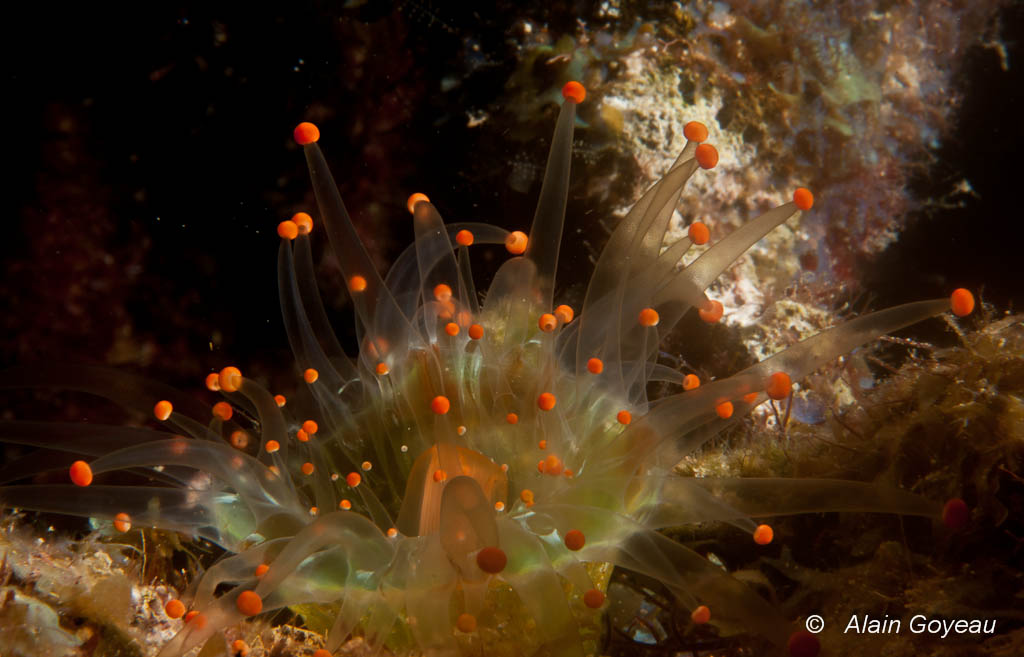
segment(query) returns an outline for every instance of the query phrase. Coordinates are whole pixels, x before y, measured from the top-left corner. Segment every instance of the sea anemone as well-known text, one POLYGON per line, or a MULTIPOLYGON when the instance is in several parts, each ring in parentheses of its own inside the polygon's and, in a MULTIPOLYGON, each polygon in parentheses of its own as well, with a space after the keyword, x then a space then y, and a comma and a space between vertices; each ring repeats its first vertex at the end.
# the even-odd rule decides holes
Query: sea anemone
MULTIPOLYGON (((352 634, 397 653, 441 655, 463 653, 582 655, 595 649, 595 620, 608 603, 597 564, 610 564, 659 579, 692 614, 693 622, 757 634, 779 647, 787 644, 788 624, 767 601, 717 566, 659 532, 661 528, 712 521, 729 523, 761 546, 774 540, 772 528, 753 518, 828 510, 889 512, 938 518, 943 505, 900 490, 859 482, 813 479, 684 478, 672 466, 763 402, 788 399, 794 381, 865 342, 938 313, 970 314, 974 300, 966 290, 865 315, 811 337, 726 379, 706 383, 658 362, 658 345, 691 307, 708 323, 720 320, 723 306, 703 293, 717 276, 766 233, 814 204, 810 190, 796 189, 792 201, 766 212, 711 246, 686 267, 681 260, 693 244, 708 242, 708 229, 695 221, 681 240, 663 244, 684 184, 700 168, 713 168, 719 159, 703 124, 688 124, 686 145, 667 174, 649 189, 617 225, 597 262, 579 312, 556 298, 555 274, 563 228, 576 106, 586 97, 582 84, 567 83, 530 235, 482 223, 445 224, 425 194, 409 197, 416 239, 382 279, 360 241, 319 148, 317 126, 303 122, 293 132, 308 161, 322 226, 337 254, 355 310, 359 355, 350 360, 329 326, 315 282, 311 243, 318 231, 310 214, 300 213, 279 225, 279 296, 287 334, 303 383, 316 405, 306 413, 231 366, 207 377, 207 387, 225 396, 211 409, 161 384, 101 368, 21 367, 0 374, 2 387, 50 387, 87 391, 151 413, 170 430, 21 421, 4 423, 1 439, 67 453, 71 484, 13 485, 0 489, 4 505, 108 519, 122 532, 139 525, 175 530, 219 544, 227 551, 166 613, 188 621, 159 654, 176 656, 204 643, 241 619, 300 605, 323 605, 335 616, 325 646, 332 653, 352 634), (481 244, 503 245, 510 253, 481 299, 471 274, 470 251, 481 244), (145 473, 149 486, 97 485, 92 479, 118 469, 145 473), (649 400, 651 382, 679 386, 679 393, 649 400)), ((945 506, 948 525, 963 520, 962 502, 945 506)))

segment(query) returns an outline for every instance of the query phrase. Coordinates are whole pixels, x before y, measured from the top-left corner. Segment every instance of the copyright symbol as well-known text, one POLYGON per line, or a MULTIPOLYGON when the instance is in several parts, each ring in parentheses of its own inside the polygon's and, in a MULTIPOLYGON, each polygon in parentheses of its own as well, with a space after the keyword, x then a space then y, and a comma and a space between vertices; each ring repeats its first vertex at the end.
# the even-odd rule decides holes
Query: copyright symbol
POLYGON ((808 631, 814 634, 820 633, 824 628, 824 619, 819 615, 814 614, 808 617, 805 621, 805 626, 808 631))

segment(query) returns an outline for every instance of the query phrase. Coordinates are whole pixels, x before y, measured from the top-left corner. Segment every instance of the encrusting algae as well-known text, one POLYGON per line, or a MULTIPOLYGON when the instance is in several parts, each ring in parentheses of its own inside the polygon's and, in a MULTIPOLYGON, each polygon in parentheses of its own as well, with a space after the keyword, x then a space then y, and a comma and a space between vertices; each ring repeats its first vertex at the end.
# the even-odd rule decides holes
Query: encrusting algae
POLYGON ((68 454, 70 483, 0 487, 4 506, 109 519, 119 531, 152 526, 207 540, 228 551, 164 609, 185 624, 158 652, 166 657, 223 639, 225 629, 286 607, 330 618, 318 657, 338 653, 351 636, 395 654, 585 655, 600 652, 603 613, 616 603, 607 586, 609 564, 662 581, 697 626, 714 626, 720 635, 746 633, 793 655, 817 654, 818 643, 751 588, 659 530, 714 521, 734 526, 736 538, 761 546, 788 540, 762 518, 823 511, 885 512, 942 519, 953 529, 968 522, 963 500, 938 501, 876 484, 815 478, 696 478, 677 475, 674 466, 761 403, 787 401, 795 384, 826 363, 883 334, 950 310, 959 318, 972 313, 975 301, 968 290, 867 314, 817 334, 724 379, 706 382, 660 363, 658 345, 691 308, 707 323, 720 321, 724 306, 703 291, 763 235, 815 204, 807 188, 727 235, 684 267, 681 260, 693 245, 710 242, 708 227, 695 221, 684 238, 662 245, 686 180, 719 161, 705 125, 687 124, 686 145, 664 177, 649 189, 618 224, 599 256, 579 310, 558 298, 555 278, 566 204, 576 105, 586 100, 583 85, 570 81, 565 87, 534 222, 528 234, 478 222, 445 223, 425 194, 409 197, 416 240, 382 278, 360 242, 318 145, 318 127, 303 122, 293 132, 307 159, 321 216, 301 212, 279 225, 279 297, 288 337, 311 408, 272 393, 231 365, 207 377, 207 388, 225 397, 211 408, 160 384, 99 367, 24 366, 0 373, 0 386, 57 388, 88 392, 152 414, 166 429, 6 421, 0 439, 68 454), (354 307, 359 354, 350 360, 328 323, 313 274, 311 241, 324 231, 337 254, 354 307), (486 244, 506 248, 508 255, 481 296, 471 275, 470 252, 486 244), (105 485, 112 471, 144 472, 146 485, 105 485), (678 392, 651 400, 651 383, 676 387, 678 392))

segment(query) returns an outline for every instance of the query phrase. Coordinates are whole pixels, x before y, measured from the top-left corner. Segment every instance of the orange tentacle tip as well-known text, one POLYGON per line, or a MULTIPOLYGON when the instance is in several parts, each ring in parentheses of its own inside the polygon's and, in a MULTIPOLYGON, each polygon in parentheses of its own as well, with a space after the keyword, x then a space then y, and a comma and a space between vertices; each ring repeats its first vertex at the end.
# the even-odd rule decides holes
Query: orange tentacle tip
POLYGON ((113 523, 114 528, 122 533, 127 532, 131 529, 132 523, 130 515, 126 513, 122 512, 115 515, 113 523))
POLYGON ((779 401, 786 399, 790 395, 792 387, 792 381, 788 374, 780 371, 772 374, 768 379, 765 390, 769 397, 774 400, 779 401))
POLYGON ((81 460, 73 462, 69 469, 69 475, 73 484, 82 487, 89 486, 93 480, 93 473, 89 464, 81 460))
POLYGON ((258 578, 263 577, 269 570, 269 564, 259 564, 256 568, 254 572, 254 576, 258 578))
POLYGON ((319 428, 317 423, 313 420, 307 420, 302 423, 302 428, 307 434, 312 435, 317 433, 319 428))
POLYGON ((165 613, 169 618, 176 619, 180 618, 185 614, 186 610, 184 603, 177 599, 171 599, 166 604, 164 608, 165 613))
POLYGON ((972 313, 975 306, 975 300, 973 294, 968 290, 964 288, 957 288, 952 294, 950 298, 951 309, 954 314, 959 317, 963 317, 972 313))
POLYGON ((774 537, 773 529, 768 524, 762 524, 757 526, 753 534, 754 541, 759 545, 767 545, 771 543, 774 537))
POLYGON ((453 322, 450 322, 445 325, 444 329, 446 334, 453 337, 458 335, 460 331, 459 325, 453 322))
POLYGON ((695 158, 699 166, 704 169, 711 169, 715 167, 719 160, 719 155, 715 147, 709 144, 703 143, 698 145, 695 151, 695 158))
POLYGON ((312 657, 332 657, 332 653, 328 650, 323 648, 319 648, 313 653, 312 657))
POLYGON ((265 450, 269 453, 275 453, 280 449, 280 445, 278 441, 274 440, 268 440, 265 445, 265 450))
POLYGON ((583 548, 585 544, 585 537, 582 531, 574 529, 567 532, 564 538, 564 542, 568 550, 577 551, 583 548))
POLYGON ((695 221, 688 227, 688 236, 694 244, 703 245, 707 243, 710 239, 710 232, 708 227, 703 222, 695 221))
POLYGON ((455 303, 449 298, 439 301, 437 314, 439 318, 449 320, 453 318, 455 314, 455 303))
POLYGON ((954 498, 946 502, 942 511, 942 522, 948 528, 954 530, 962 529, 969 522, 970 514, 967 504, 962 499, 954 498))
POLYGON ((277 227, 277 233, 282 239, 293 240, 299 235, 299 228, 297 224, 290 220, 286 220, 279 223, 277 227))
POLYGON ((698 388, 700 385, 700 380, 698 376, 694 374, 689 374, 684 377, 682 382, 682 386, 685 391, 689 391, 698 388))
POLYGON ((697 625, 705 624, 710 621, 711 615, 710 609, 705 605, 700 605, 693 610, 691 614, 691 620, 697 625))
POLYGON ((254 616, 258 614, 262 611, 263 603, 262 599, 256 592, 249 590, 245 590, 236 599, 237 610, 245 616, 254 616))
POLYGON ((450 409, 450 402, 448 398, 442 395, 440 395, 433 398, 430 405, 432 411, 438 415, 443 415, 448 413, 450 409))
POLYGON ((506 416, 506 422, 511 425, 517 424, 519 419, 517 413, 508 413, 506 416))
POLYGON ((599 374, 603 371, 604 365, 602 360, 595 357, 588 359, 586 367, 588 371, 592 374, 599 374))
POLYGON ((549 392, 543 392, 538 397, 537 402, 538 408, 544 411, 551 411, 555 406, 557 401, 555 395, 549 392))
POLYGON ((703 123, 696 121, 690 121, 684 125, 684 137, 689 141, 701 143, 707 140, 709 134, 708 129, 703 123))
POLYGON ((274 396, 274 401, 278 407, 284 407, 287 401, 286 396, 278 394, 274 396))
POLYGON ((511 231, 505 239, 505 246, 508 251, 514 255, 521 255, 526 251, 528 243, 528 237, 523 231, 511 231))
POLYGON ((795 190, 793 194, 793 201, 799 210, 804 211, 808 211, 813 207, 814 199, 812 192, 810 190, 801 187, 795 190))
POLYGON ((706 306, 698 310, 698 314, 701 320, 707 323, 715 323, 721 320, 724 313, 724 306, 720 301, 714 300, 708 300, 706 306))
POLYGON ((310 234, 313 228, 313 222, 312 218, 308 213, 302 212, 297 212, 291 217, 291 221, 296 224, 299 234, 304 235, 310 234))
POLYGON ((570 305, 563 304, 556 307, 554 313, 558 320, 564 324, 568 324, 574 319, 574 311, 570 305))
POLYGON ((564 99, 575 104, 580 104, 585 100, 586 94, 586 89, 582 84, 576 81, 570 81, 565 84, 562 89, 562 95, 564 99))
POLYGON ((213 372, 207 375, 205 381, 205 385, 208 390, 216 392, 220 390, 219 377, 218 373, 213 372))
POLYGON ((791 634, 787 642, 787 651, 790 657, 818 657, 821 648, 819 639, 816 635, 805 629, 801 629, 791 634))
POLYGON ((223 421, 229 421, 233 415, 233 409, 226 401, 219 401, 212 408, 212 414, 217 418, 223 421))
POLYGON ((243 378, 242 374, 238 368, 233 366, 229 366, 222 369, 219 375, 219 381, 221 389, 226 392, 237 392, 241 386, 243 378))
POLYGON ((444 283, 440 283, 434 287, 433 292, 434 297, 437 301, 444 302, 449 301, 452 297, 453 292, 450 286, 444 283))
POLYGON ((465 633, 471 633, 475 631, 477 626, 477 621, 475 617, 468 613, 461 613, 456 620, 456 626, 459 631, 465 633))
POLYGON ((319 378, 319 374, 317 370, 312 368, 307 368, 303 373, 303 377, 304 381, 308 384, 312 384, 319 378))
POLYGON ((390 368, 387 364, 383 362, 378 362, 375 368, 377 374, 382 376, 386 375, 390 372, 390 368))
POLYGON ((165 421, 169 418, 173 411, 173 406, 170 401, 164 400, 160 400, 154 406, 153 410, 155 418, 161 421, 165 421))
POLYGON ((539 317, 538 326, 542 332, 552 332, 558 326, 558 320, 553 313, 544 313, 539 317))
POLYGON ((356 472, 350 472, 346 477, 346 483, 351 487, 357 487, 361 483, 362 479, 361 475, 356 472))
POLYGON ((659 323, 660 317, 656 310, 652 308, 644 308, 639 312, 638 320, 641 326, 648 327, 654 327, 659 323))
POLYGON ((293 132, 293 137, 298 144, 303 146, 317 142, 320 137, 320 132, 318 127, 314 124, 310 122, 302 122, 296 126, 293 132))
POLYGON ((484 330, 482 326, 478 324, 471 324, 468 329, 468 334, 471 339, 476 340, 480 340, 484 334, 484 330))
POLYGON ((583 602, 588 608, 595 609, 599 608, 604 604, 605 598, 605 594, 601 591, 597 589, 590 589, 583 594, 583 602))
POLYGON ((430 199, 425 194, 417 192, 410 195, 407 200, 407 208, 410 213, 414 215, 416 203, 425 202, 429 203, 430 199))
POLYGON ((507 564, 507 555, 501 548, 493 546, 489 546, 481 549, 476 556, 476 561, 479 568, 484 572, 490 574, 497 574, 504 570, 507 564))
POLYGON ((628 425, 632 422, 632 417, 631 413, 627 410, 622 410, 617 413, 616 418, 619 423, 623 425, 628 425))
POLYGON ((349 278, 348 285, 349 290, 356 293, 366 291, 368 284, 366 278, 360 275, 354 275, 349 278))
POLYGON ((231 643, 231 650, 233 657, 248 657, 249 651, 249 646, 243 639, 237 639, 231 643))
POLYGON ((729 401, 725 401, 716 405, 715 410, 717 415, 722 419, 729 419, 733 415, 734 409, 733 404, 729 401))
POLYGON ((301 472, 306 476, 312 475, 315 469, 314 464, 310 462, 304 462, 301 467, 301 472))
POLYGON ((456 232, 455 239, 456 243, 461 246, 469 246, 473 244, 475 239, 474 235, 470 230, 463 229, 456 232))

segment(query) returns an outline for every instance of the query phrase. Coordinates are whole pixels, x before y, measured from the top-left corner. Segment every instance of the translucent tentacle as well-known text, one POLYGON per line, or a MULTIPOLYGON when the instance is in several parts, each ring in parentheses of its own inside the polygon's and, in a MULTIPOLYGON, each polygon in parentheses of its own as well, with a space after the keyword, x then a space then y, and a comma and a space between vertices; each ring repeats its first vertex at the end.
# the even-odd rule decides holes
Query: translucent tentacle
POLYGON ((132 525, 144 527, 156 527, 206 539, 230 550, 238 550, 242 540, 256 530, 256 522, 248 506, 235 495, 222 492, 139 486, 105 486, 95 485, 84 488, 71 485, 26 485, 0 487, 0 502, 9 507, 52 512, 83 517, 93 517, 113 521, 119 513, 128 513, 132 525))
POLYGON ((654 578, 664 583, 691 609, 699 603, 714 608, 713 623, 730 632, 755 630, 778 645, 784 644, 788 633, 786 622, 775 609, 749 588, 696 553, 664 536, 622 515, 609 513, 602 509, 553 504, 536 505, 535 512, 547 514, 561 527, 569 526, 580 529, 587 536, 587 543, 580 552, 580 558, 596 561, 607 561, 654 578))
POLYGON ((557 574, 547 556, 546 551, 538 538, 504 516, 498 516, 499 541, 510 560, 500 576, 513 587, 536 623, 538 636, 555 654, 582 657, 582 647, 579 637, 579 628, 570 611, 557 574))
POLYGON ((624 442, 631 444, 634 456, 652 455, 651 465, 671 466, 715 434, 711 431, 696 433, 694 429, 709 422, 717 424, 716 429, 720 429, 742 415, 734 412, 732 418, 719 422, 715 412, 716 405, 724 401, 739 401, 744 395, 762 392, 767 377, 774 372, 785 372, 795 381, 841 355, 870 340, 943 312, 949 307, 949 299, 936 299, 897 306, 856 318, 806 339, 726 379, 702 386, 695 390, 681 393, 660 400, 644 418, 627 429, 624 442), (647 442, 653 435, 654 443, 647 442))
POLYGON ((0 421, 0 440, 6 443, 29 445, 64 451, 80 455, 97 456, 121 448, 158 440, 164 440, 174 436, 170 433, 145 428, 72 422, 12 421, 0 421))
POLYGON ((481 571, 474 565, 470 555, 487 546, 498 545, 498 533, 492 503, 489 502, 480 486, 473 478, 466 476, 457 476, 445 485, 440 506, 439 531, 441 543, 451 561, 466 578, 474 579, 482 575, 481 571))
POLYGON ((360 291, 352 293, 354 306, 364 330, 373 332, 372 339, 382 339, 389 345, 405 345, 415 341, 416 333, 388 290, 360 241, 319 147, 314 141, 303 146, 316 197, 331 244, 338 256, 338 260, 347 281, 352 281, 354 277, 361 277, 365 284, 360 291))
POLYGON ((549 309, 552 305, 554 281, 562 235, 567 198, 572 151, 573 131, 576 114, 574 101, 566 98, 562 103, 552 141, 537 208, 530 231, 525 256, 534 264, 540 307, 549 309))
MULTIPOLYGON (((415 206, 413 212, 416 257, 419 269, 419 285, 423 306, 432 306, 435 302, 434 289, 439 284, 455 286, 458 279, 458 270, 450 239, 445 228, 444 223, 434 206, 428 201, 418 201, 415 206)), ((436 340, 437 315, 425 318, 424 329, 431 344, 436 340)), ((447 302, 464 306, 465 299, 456 298, 447 302)), ((455 315, 453 310, 449 318, 455 315)))
POLYGON ((341 378, 346 381, 356 378, 357 374, 340 344, 327 316, 321 297, 317 288, 312 256, 311 239, 309 235, 301 234, 293 242, 293 257, 302 304, 319 343, 328 357, 335 366, 341 378))
MULTIPOLYGON (((12 367, 0 373, 0 389, 25 388, 44 388, 81 391, 111 400, 125 408, 138 411, 147 416, 151 414, 154 404, 160 400, 171 400, 177 414, 190 419, 210 417, 210 409, 191 396, 183 393, 174 388, 143 377, 127 373, 113 368, 85 365, 66 366, 62 365, 37 364, 12 367)), ((207 427, 193 423, 188 426, 195 428, 204 436, 209 434, 207 427)))
MULTIPOLYGON (((322 419, 330 430, 352 429, 354 425, 348 406, 339 399, 337 392, 343 389, 348 380, 337 371, 318 341, 303 304, 299 283, 295 269, 290 241, 282 240, 279 252, 278 266, 280 303, 287 336, 300 371, 313 367, 318 373, 317 384, 310 387, 323 409, 322 419)), ((307 235, 296 239, 308 240, 307 235)))
MULTIPOLYGON (((832 511, 886 513, 939 518, 943 505, 900 489, 867 482, 826 479, 748 478, 703 478, 690 480, 691 486, 698 486, 746 516, 753 517, 777 516, 832 511)), ((678 485, 673 481, 661 491, 665 494, 678 485)))

